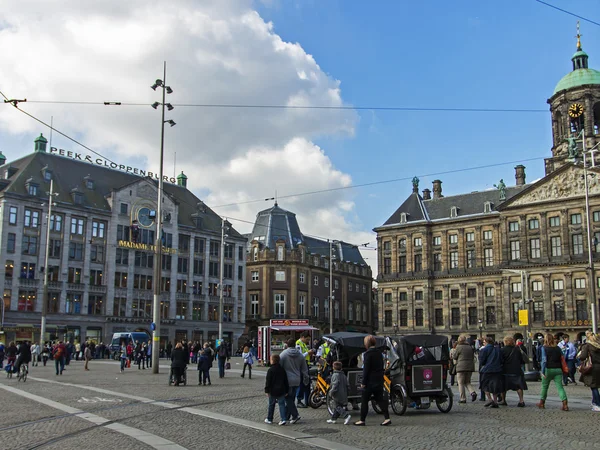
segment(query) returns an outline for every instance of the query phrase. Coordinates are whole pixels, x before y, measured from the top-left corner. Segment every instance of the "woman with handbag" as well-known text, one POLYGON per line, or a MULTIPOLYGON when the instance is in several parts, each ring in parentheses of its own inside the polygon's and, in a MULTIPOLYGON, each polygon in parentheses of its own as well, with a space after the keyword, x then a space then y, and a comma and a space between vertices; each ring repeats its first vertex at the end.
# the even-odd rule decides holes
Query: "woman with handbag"
POLYGON ((475 370, 475 359, 473 347, 467 342, 468 336, 466 335, 461 335, 458 339, 456 348, 454 351, 453 362, 456 369, 460 399, 459 403, 464 404, 466 403, 466 392, 467 390, 473 402, 477 399, 477 394, 471 383, 472 374, 475 370))
POLYGON ((506 398, 507 391, 516 391, 518 395, 519 399, 518 407, 525 407, 523 391, 528 389, 524 378, 523 365, 528 362, 527 356, 525 355, 520 346, 515 346, 515 339, 511 336, 506 336, 503 341, 505 346, 502 349, 503 370, 504 380, 504 388, 503 401, 499 404, 507 407, 506 398))
POLYGON ((538 408, 545 409, 545 402, 550 382, 554 380, 559 396, 562 401, 562 411, 568 411, 568 403, 567 396, 562 383, 563 369, 563 364, 564 360, 561 349, 557 345, 555 337, 549 332, 545 337, 543 346, 541 351, 542 355, 541 361, 542 375, 542 383, 541 396, 540 400, 537 404, 538 408))
POLYGON ((579 368, 579 371, 581 375, 580 380, 582 382, 592 390, 592 411, 600 412, 600 396, 599 392, 600 382, 600 336, 592 334, 589 330, 586 334, 586 342, 577 356, 582 362, 579 368))

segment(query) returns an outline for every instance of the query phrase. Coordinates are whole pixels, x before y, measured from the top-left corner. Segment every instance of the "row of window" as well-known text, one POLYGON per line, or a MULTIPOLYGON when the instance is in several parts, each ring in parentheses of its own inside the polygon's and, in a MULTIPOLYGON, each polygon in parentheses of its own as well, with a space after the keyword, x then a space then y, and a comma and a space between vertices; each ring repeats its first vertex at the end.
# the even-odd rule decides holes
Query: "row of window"
MULTIPOLYGON (((367 306, 360 302, 348 302, 348 320, 367 321, 368 317, 367 306)), ((277 292, 274 296, 274 314, 276 318, 287 315, 287 305, 286 294, 277 292)), ((307 297, 305 293, 300 293, 298 297, 297 314, 302 317, 309 315, 307 297)), ((249 299, 250 308, 249 313, 252 317, 260 315, 259 294, 250 294, 249 299)), ((319 317, 321 312, 320 299, 314 296, 312 303, 311 313, 314 318, 319 317)), ((333 317, 340 320, 340 303, 338 299, 333 302, 333 317)), ((323 315, 329 319, 330 307, 329 299, 323 299, 323 315)))
MULTIPOLYGON (((280 282, 286 282, 286 271, 280 270, 275 270, 275 281, 280 282)), ((348 291, 352 293, 354 288, 357 293, 361 291, 361 284, 348 281, 348 291)), ((259 282, 259 271, 251 271, 251 282, 259 282)), ((304 272, 299 272, 299 284, 306 284, 306 277, 304 272)), ((319 286, 320 278, 317 274, 313 278, 313 286, 319 286)), ((327 277, 323 277, 324 287, 330 287, 330 279, 327 277)), ((334 289, 339 289, 339 281, 336 279, 334 279, 334 289)), ((367 293, 367 285, 362 283, 362 292, 363 294, 367 293)))
MULTIPOLYGON (((208 305, 208 310, 205 314, 205 304, 201 302, 192 302, 190 308, 190 302, 184 301, 176 301, 175 319, 199 321, 203 320, 218 321, 219 305, 208 305)), ((152 318, 152 307, 153 301, 148 299, 135 299, 131 301, 131 315, 127 315, 127 297, 114 297, 112 316, 129 317, 152 318)), ((36 306, 37 296, 36 291, 20 290, 18 296, 17 311, 33 312, 36 306)), ((64 313, 71 315, 82 314, 83 295, 78 293, 67 293, 65 301, 64 313)), ((106 315, 104 296, 98 295, 89 295, 86 309, 88 315, 106 315)), ((48 313, 55 314, 60 313, 60 292, 49 292, 48 299, 48 313)), ((161 319, 170 319, 170 301, 161 301, 161 319)), ((224 305, 224 320, 229 321, 233 320, 234 307, 230 305, 224 305)), ((5 310, 10 310, 11 298, 11 290, 5 290, 3 298, 5 310)), ((242 309, 238 307, 238 321, 242 320, 242 309)))
MULTIPOLYGON (((24 208, 24 218, 23 225, 27 228, 38 228, 41 224, 41 211, 27 208, 24 208)), ((83 235, 85 227, 85 219, 73 217, 71 219, 70 233, 74 235, 83 235)), ((107 226, 106 222, 97 220, 92 220, 92 237, 100 238, 104 238, 107 226)), ((52 214, 50 221, 50 231, 61 232, 63 229, 63 216, 58 214, 52 214)), ((12 206, 9 209, 9 225, 17 225, 18 207, 12 206)))
MULTIPOLYGON (((571 253, 574 255, 584 255, 584 239, 582 234, 571 234, 571 253)), ((550 255, 553 257, 559 257, 563 255, 562 240, 560 236, 550 236, 550 255)), ((541 258, 542 252, 541 242, 540 238, 529 239, 529 258, 534 259, 541 258)), ((510 259, 514 261, 521 260, 521 241, 515 240, 510 241, 510 259)), ((594 251, 598 252, 600 249, 597 244, 600 242, 600 233, 596 232, 594 235, 594 243, 595 241, 594 251)))
MULTIPOLYGON (((569 215, 569 221, 570 225, 582 225, 583 217, 581 213, 575 213, 569 215)), ((548 225, 552 228, 556 227, 560 227, 561 223, 561 217, 557 215, 558 216, 552 216, 548 218, 548 225)), ((532 218, 527 221, 527 225, 529 230, 535 230, 540 228, 540 220, 537 218, 532 218)), ((509 232, 516 232, 520 230, 520 222, 516 221, 510 221, 508 224, 509 228, 509 232)), ((600 222, 600 211, 593 211, 592 214, 592 222, 600 222)))

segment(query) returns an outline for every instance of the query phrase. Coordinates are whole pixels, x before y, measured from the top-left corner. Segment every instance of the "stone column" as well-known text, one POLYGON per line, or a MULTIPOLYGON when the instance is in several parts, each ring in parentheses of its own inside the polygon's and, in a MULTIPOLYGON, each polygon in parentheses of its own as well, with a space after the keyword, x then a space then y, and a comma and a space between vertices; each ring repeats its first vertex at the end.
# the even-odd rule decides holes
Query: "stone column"
MULTIPOLYGON (((552 293, 551 285, 550 274, 543 274, 544 292, 544 320, 553 320, 553 309, 552 298, 551 291, 552 293)), ((533 321, 533 310, 531 315, 533 321)), ((567 292, 565 289, 564 293, 566 294, 567 292)), ((565 295, 563 299, 567 296, 565 295)), ((533 308, 533 305, 530 306, 533 308)))
POLYGON ((574 315, 574 310, 573 303, 574 305, 576 295, 575 295, 573 283, 573 273, 565 273, 565 293, 564 297, 565 319, 568 320, 573 319, 574 315))

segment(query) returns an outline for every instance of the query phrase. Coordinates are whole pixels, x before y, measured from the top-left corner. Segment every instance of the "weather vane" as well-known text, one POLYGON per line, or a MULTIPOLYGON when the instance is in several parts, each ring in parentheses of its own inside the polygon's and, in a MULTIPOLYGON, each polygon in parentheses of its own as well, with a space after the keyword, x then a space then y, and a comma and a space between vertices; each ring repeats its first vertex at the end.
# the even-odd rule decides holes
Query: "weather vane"
POLYGON ((581 36, 580 29, 580 21, 577 21, 577 36, 576 34, 577 42, 577 50, 581 50, 581 41, 580 39, 582 35, 581 36))

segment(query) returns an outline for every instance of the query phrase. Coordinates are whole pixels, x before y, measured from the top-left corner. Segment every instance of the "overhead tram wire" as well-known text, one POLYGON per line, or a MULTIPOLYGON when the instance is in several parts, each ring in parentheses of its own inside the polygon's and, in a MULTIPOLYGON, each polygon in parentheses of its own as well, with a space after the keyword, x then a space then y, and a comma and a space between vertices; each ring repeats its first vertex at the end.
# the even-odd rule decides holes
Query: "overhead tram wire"
POLYGON ((533 0, 536 2, 544 5, 564 13, 578 18, 582 20, 595 25, 600 26, 600 23, 597 22, 582 16, 576 14, 558 7, 549 3, 545 2, 541 0, 533 0))
MULTIPOLYGON (((117 164, 112 160, 75 139, 46 123, 42 120, 25 111, 18 107, 18 101, 15 103, 11 103, 16 109, 45 126, 58 133, 78 145, 93 153, 107 161, 117 164)), ((254 225, 255 222, 228 216, 226 219, 254 225)), ((362 248, 368 250, 376 250, 376 248, 370 248, 365 244, 356 245, 358 244, 347 243, 357 248, 362 248)), ((304 236, 323 240, 329 240, 329 238, 314 235, 304 234, 304 236)), ((154 185, 153 181, 147 177, 140 177, 140 179, 154 185)), ((282 229, 272 226, 267 226, 267 228, 280 231, 287 231, 287 229, 282 229)), ((185 201, 181 200, 179 201, 195 208, 197 206, 185 201)), ((6 101, 8 99, 1 90, 0 95, 2 95, 6 101)))
MULTIPOLYGON (((407 112, 464 112, 468 113, 472 112, 491 113, 546 113, 547 109, 489 108, 470 108, 456 107, 452 108, 430 107, 398 106, 361 106, 343 105, 339 106, 327 105, 289 105, 267 104, 231 104, 209 103, 173 103, 174 107, 216 108, 239 109, 277 109, 300 110, 363 110, 407 112)), ((148 106, 148 103, 128 102, 86 101, 31 100, 27 100, 27 103, 46 104, 96 105, 103 106, 148 106)))

